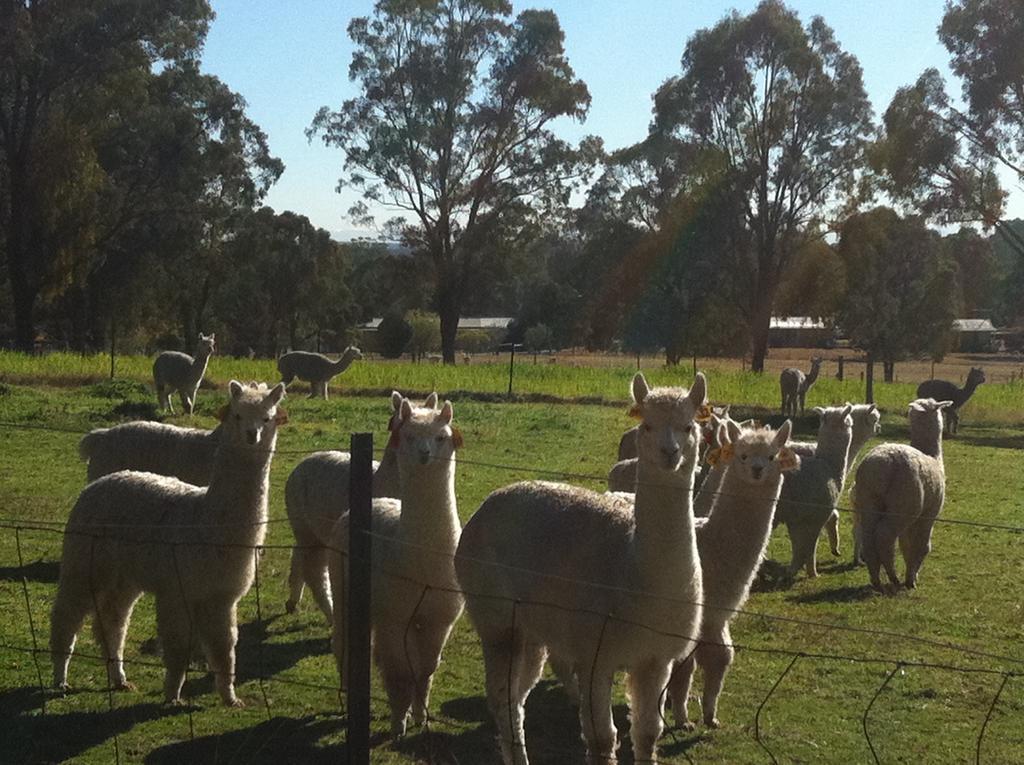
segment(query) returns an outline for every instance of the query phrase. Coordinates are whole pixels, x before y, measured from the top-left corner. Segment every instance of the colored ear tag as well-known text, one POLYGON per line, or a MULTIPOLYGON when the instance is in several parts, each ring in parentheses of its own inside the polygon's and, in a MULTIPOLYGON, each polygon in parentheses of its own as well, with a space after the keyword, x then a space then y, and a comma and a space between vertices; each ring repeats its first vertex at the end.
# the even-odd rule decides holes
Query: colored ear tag
POLYGON ((798 468, 800 464, 800 461, 796 453, 787 447, 785 447, 779 451, 778 457, 781 471, 790 471, 798 468))
POLYGON ((458 428, 452 427, 452 438, 453 444, 455 449, 459 449, 463 447, 464 440, 460 430, 458 428))
POLYGON ((720 454, 719 459, 723 462, 727 463, 731 461, 734 456, 734 445, 731 443, 727 443, 720 448, 720 454))
POLYGON ((281 408, 278 408, 275 414, 275 426, 281 426, 287 423, 289 418, 288 417, 287 411, 281 408))
POLYGON ((642 419, 642 410, 640 404, 635 404, 628 410, 628 415, 633 418, 638 419, 642 419))
POLYGON ((715 448, 708 451, 705 457, 705 460, 708 465, 715 466, 721 461, 721 448, 715 448))
POLYGON ((710 421, 713 414, 713 410, 710 404, 706 403, 700 407, 695 416, 695 421, 702 423, 710 421))

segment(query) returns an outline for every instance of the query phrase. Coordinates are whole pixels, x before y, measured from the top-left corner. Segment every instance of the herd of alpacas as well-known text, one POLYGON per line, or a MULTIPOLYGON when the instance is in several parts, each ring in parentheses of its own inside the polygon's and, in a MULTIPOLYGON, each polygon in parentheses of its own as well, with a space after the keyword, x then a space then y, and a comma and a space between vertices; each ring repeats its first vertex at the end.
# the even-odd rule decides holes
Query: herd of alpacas
MULTIPOLYGON (((688 702, 694 667, 704 672, 701 706, 704 725, 717 727, 717 701, 734 654, 729 622, 744 605, 774 526, 785 525, 792 541, 790 572, 815 576, 815 546, 823 529, 838 555, 838 500, 854 460, 879 428, 880 414, 873 404, 815 408, 821 423, 815 443, 793 443, 789 419, 777 429, 731 418, 727 407, 711 407, 706 378, 698 372, 691 388, 650 387, 639 371, 632 380, 630 413, 639 423, 623 435, 605 494, 562 483, 526 480, 493 491, 462 528, 455 493, 456 454, 462 443, 451 403, 432 394, 420 404, 393 392, 387 412, 390 439, 373 476, 373 653, 389 700, 392 734, 397 737, 427 718, 431 681, 449 634, 464 607, 482 643, 486 696, 504 763, 527 764, 523 708, 547 661, 577 706, 590 761, 613 761, 618 740, 610 709, 614 675, 625 669, 631 712, 630 736, 636 761, 654 762, 666 699, 679 726, 691 726, 688 702)), ((178 704, 194 639, 201 646, 224 704, 241 705, 234 688, 237 604, 254 582, 254 549, 264 542, 270 465, 284 413, 285 384, 231 382, 214 431, 137 421, 91 432, 80 443, 89 478, 68 519, 49 639, 56 687, 64 689, 77 632, 90 614, 113 689, 131 689, 122 662, 132 607, 143 593, 153 594, 165 668, 164 699, 178 704)), ((863 558, 875 589, 892 595, 902 585, 894 566, 897 542, 906 562, 905 587, 915 586, 944 497, 943 412, 955 402, 924 397, 909 404, 911 443, 877 445, 860 460, 853 491, 855 559, 863 558)), ((347 574, 349 454, 327 450, 309 455, 294 468, 285 487, 287 515, 295 536, 286 611, 295 611, 306 587, 331 625, 332 648, 344 687, 347 574)), ((181 365, 176 380, 167 361, 153 366, 159 395, 173 385, 189 412, 214 339, 203 337, 198 357, 181 365)), ((319 369, 287 367, 290 376, 306 376, 323 396, 333 367, 319 369)), ((806 379, 796 381, 796 403, 802 405, 806 379)))

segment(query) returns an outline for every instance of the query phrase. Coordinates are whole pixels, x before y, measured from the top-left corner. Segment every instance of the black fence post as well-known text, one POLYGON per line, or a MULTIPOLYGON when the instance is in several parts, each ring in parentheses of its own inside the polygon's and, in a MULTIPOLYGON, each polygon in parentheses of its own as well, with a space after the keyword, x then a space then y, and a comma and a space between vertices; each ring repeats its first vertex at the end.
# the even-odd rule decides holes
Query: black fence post
POLYGON ((836 377, 838 381, 843 381, 845 374, 844 365, 845 361, 843 356, 839 356, 837 360, 838 368, 836 377))
POLYGON ((515 353, 517 349, 521 349, 523 345, 519 343, 513 343, 504 343, 499 346, 500 351, 506 350, 510 351, 509 381, 508 386, 508 396, 511 397, 513 392, 513 385, 514 367, 515 353))
POLYGON ((351 470, 350 474, 348 576, 349 587, 347 625, 348 664, 346 668, 348 681, 348 701, 347 762, 351 765, 369 765, 371 655, 370 651, 371 563, 372 467, 373 433, 356 433, 351 436, 351 470))

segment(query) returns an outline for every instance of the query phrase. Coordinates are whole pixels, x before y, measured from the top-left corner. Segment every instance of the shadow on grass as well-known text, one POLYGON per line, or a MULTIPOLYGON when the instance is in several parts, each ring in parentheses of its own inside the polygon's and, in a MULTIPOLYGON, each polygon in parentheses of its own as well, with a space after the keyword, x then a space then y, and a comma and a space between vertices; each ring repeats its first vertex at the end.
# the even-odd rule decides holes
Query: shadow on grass
POLYGON ((309 765, 345 763, 347 754, 344 743, 328 744, 319 743, 327 736, 335 736, 343 731, 344 721, 337 716, 308 716, 301 718, 276 717, 253 726, 165 745, 152 750, 143 761, 149 765, 180 765, 184 763, 202 763, 219 761, 255 764, 303 763, 309 765))
POLYGON ((857 602, 871 599, 876 593, 869 584, 859 586, 846 586, 809 593, 796 594, 787 598, 789 602, 805 604, 822 603, 836 603, 857 602))
POLYGON ((0 567, 0 581, 21 582, 23 577, 29 581, 50 584, 54 584, 58 582, 60 565, 59 561, 46 561, 40 560, 22 566, 6 567, 0 567))
POLYGON ((775 560, 765 559, 760 566, 751 585, 751 592, 772 592, 790 589, 795 581, 795 577, 789 573, 787 565, 775 560))
POLYGON ((959 434, 951 440, 969 445, 992 448, 1020 450, 1024 448, 1024 434, 1007 435, 1005 431, 998 431, 990 433, 976 431, 971 435, 959 434))
MULTIPOLYGON (((92 748, 110 741, 110 760, 114 759, 113 738, 128 731, 137 724, 176 714, 182 714, 183 710, 152 703, 144 703, 107 710, 58 714, 19 714, 12 717, 7 715, 11 694, 23 694, 25 688, 0 695, 0 707, 4 718, 3 735, 0 739, 0 762, 61 762, 72 760, 92 748)), ((36 695, 35 706, 38 706, 38 691, 32 691, 36 695)))

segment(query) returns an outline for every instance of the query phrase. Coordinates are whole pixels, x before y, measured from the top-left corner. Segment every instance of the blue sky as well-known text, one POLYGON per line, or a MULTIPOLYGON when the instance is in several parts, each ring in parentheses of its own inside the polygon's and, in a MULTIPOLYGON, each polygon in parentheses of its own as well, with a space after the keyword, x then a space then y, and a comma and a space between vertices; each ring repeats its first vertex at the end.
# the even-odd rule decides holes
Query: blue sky
MULTIPOLYGON (((306 139, 304 132, 320 105, 336 106, 356 92, 346 73, 352 50, 345 30, 351 17, 371 14, 373 0, 304 0, 300 3, 277 0, 211 0, 217 16, 210 30, 204 54, 204 70, 218 76, 247 99, 250 114, 267 133, 272 151, 286 163, 286 171, 265 200, 278 211, 291 210, 307 215, 313 223, 346 238, 354 233, 344 214, 356 197, 351 192, 335 193, 342 153, 306 139)), ((712 25, 733 8, 748 13, 757 1, 723 2, 716 0, 551 0, 537 3, 514 2, 515 12, 527 7, 550 7, 557 13, 565 31, 567 56, 577 74, 589 85, 593 103, 585 124, 564 121, 558 129, 567 139, 591 133, 602 136, 609 150, 643 139, 650 119, 651 94, 668 77, 678 72, 684 43, 695 30, 712 25)), ((804 21, 821 14, 834 30, 841 47, 857 56, 864 71, 865 84, 877 117, 884 110, 898 87, 913 82, 924 68, 935 66, 949 79, 948 54, 935 33, 943 14, 944 0, 789 0, 804 21)), ((1008 217, 1024 217, 1024 195, 1018 190, 1011 199, 1008 217)), ((959 94, 958 82, 950 88, 959 94)), ((388 217, 382 210, 377 220, 388 217)))

